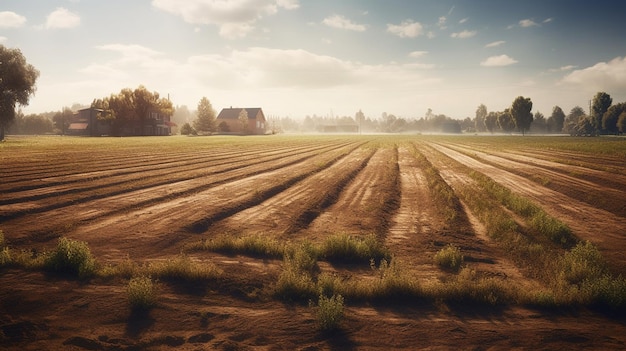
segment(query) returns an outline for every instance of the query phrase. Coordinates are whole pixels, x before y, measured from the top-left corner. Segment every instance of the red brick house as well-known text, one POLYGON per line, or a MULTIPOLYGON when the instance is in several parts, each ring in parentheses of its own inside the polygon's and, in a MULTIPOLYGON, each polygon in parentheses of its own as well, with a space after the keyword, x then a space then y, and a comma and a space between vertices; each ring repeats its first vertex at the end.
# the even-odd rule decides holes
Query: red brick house
POLYGON ((241 134, 262 135, 266 133, 266 120, 263 112, 261 108, 233 108, 231 107, 222 109, 216 119, 217 128, 219 133, 228 134, 241 134), (239 117, 243 109, 247 112, 248 120, 247 128, 244 128, 239 117))

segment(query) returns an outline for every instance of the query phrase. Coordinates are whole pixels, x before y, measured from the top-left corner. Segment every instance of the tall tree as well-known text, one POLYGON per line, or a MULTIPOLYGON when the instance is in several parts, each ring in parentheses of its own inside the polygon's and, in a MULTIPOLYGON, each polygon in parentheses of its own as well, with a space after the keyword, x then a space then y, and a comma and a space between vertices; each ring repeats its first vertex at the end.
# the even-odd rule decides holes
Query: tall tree
POLYGON ((486 128, 485 125, 485 118, 487 117, 488 113, 487 108, 484 104, 480 104, 477 109, 475 113, 475 127, 477 132, 484 132, 486 128))
POLYGON ((563 132, 572 135, 576 134, 576 127, 581 119, 586 117, 584 110, 579 106, 575 106, 566 117, 564 123, 563 132))
POLYGON ((485 118, 484 124, 487 131, 491 132, 492 134, 497 126, 498 113, 493 111, 489 112, 485 118))
POLYGON ((549 117, 547 121, 548 129, 549 132, 555 132, 559 133, 562 131, 564 122, 565 120, 565 115, 562 109, 558 106, 554 106, 552 112, 551 116, 549 117))
POLYGON ((501 130, 506 133, 510 133, 514 131, 516 126, 516 122, 508 108, 504 110, 506 111, 500 112, 497 115, 497 123, 501 130))
POLYGON ((242 108, 238 116, 238 119, 242 129, 242 133, 244 134, 248 134, 249 132, 249 119, 247 111, 245 108, 242 108))
POLYGON ((530 126, 533 121, 533 116, 531 112, 532 108, 532 102, 530 98, 525 98, 522 96, 518 96, 513 102, 510 113, 515 122, 517 129, 524 135, 526 130, 527 132, 530 128, 530 126))
POLYGON ((620 114, 620 115, 617 122, 617 126, 620 133, 626 133, 626 111, 625 111, 620 114))
POLYGON ((65 135, 73 116, 73 111, 68 107, 64 107, 62 111, 56 113, 53 117, 53 121, 56 128, 60 131, 62 135, 65 135))
POLYGON ((204 134, 210 134, 216 130, 215 122, 216 118, 216 112, 213 108, 210 102, 207 97, 202 97, 198 104, 197 109, 197 116, 194 122, 194 127, 197 132, 204 134))
POLYGON ((531 126, 531 130, 535 132, 542 133, 546 133, 547 131, 547 122, 544 115, 541 112, 537 111, 534 115, 533 121, 531 126))
POLYGON ((359 127, 359 133, 363 132, 362 131, 362 127, 363 123, 365 120, 365 116, 361 109, 355 114, 355 118, 354 118, 356 122, 359 127))
POLYGON ((592 102, 591 111, 591 118, 592 125, 598 133, 604 132, 602 123, 602 119, 604 114, 608 110, 612 103, 612 99, 608 93, 602 92, 598 92, 594 97, 592 102))
POLYGON ((40 72, 31 65, 27 63, 25 58, 19 49, 10 49, 0 44, 0 141, 3 141, 5 137, 5 131, 14 119, 16 115, 15 107, 28 105, 30 95, 34 94, 36 88, 35 84, 40 72))
POLYGON ((603 116, 602 122, 603 130, 608 133, 613 134, 619 134, 619 129, 617 125, 618 120, 620 115, 626 110, 626 103, 618 103, 618 104, 610 106, 603 116))

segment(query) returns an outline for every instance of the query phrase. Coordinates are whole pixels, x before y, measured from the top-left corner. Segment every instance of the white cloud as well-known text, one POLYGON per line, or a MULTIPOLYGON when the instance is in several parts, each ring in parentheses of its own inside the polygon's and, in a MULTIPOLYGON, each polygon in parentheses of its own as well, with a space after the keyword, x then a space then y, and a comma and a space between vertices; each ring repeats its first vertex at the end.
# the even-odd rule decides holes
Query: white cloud
POLYGON ((415 22, 411 20, 406 20, 398 25, 390 24, 387 25, 387 31, 402 38, 414 38, 419 36, 423 34, 423 26, 419 22, 415 22))
POLYGON ((457 23, 462 24, 468 21, 469 19, 469 17, 465 17, 467 18, 464 18, 458 21, 460 22, 457 23))
POLYGON ((472 37, 476 35, 477 33, 478 32, 474 31, 462 30, 464 31, 452 33, 451 36, 453 38, 464 39, 472 37))
POLYGON ((549 23, 553 21, 553 18, 549 18, 545 19, 542 23, 549 23))
POLYGON ((424 55, 428 54, 428 51, 414 51, 410 53, 409 52, 409 57, 415 58, 419 58, 424 56, 424 55))
POLYGON ((60 29, 69 28, 73 28, 79 26, 81 21, 80 16, 64 8, 58 8, 48 15, 46 22, 45 27, 49 29, 54 29, 58 28, 60 29))
POLYGON ((7 37, 1 36, 0 37, 0 43, 6 42, 8 39, 7 37))
POLYGON ((508 56, 503 54, 504 55, 494 56, 488 57, 488 58, 480 63, 481 66, 490 67, 498 67, 511 65, 517 63, 518 61, 508 56))
POLYGON ((519 26, 526 28, 529 27, 538 26, 540 25, 530 19, 524 19, 519 21, 519 26))
POLYGON ((626 57, 617 57, 608 62, 600 62, 590 67, 573 71, 564 77, 562 81, 564 83, 579 85, 588 89, 604 91, 618 91, 626 94, 626 57))
POLYGON ((236 0, 232 1, 216 0, 152 0, 152 6, 160 10, 174 14, 183 18, 183 20, 191 24, 217 25, 221 36, 230 39, 234 39, 244 37, 255 29, 254 25, 256 21, 264 17, 276 14, 280 9, 293 10, 298 8, 299 4, 298 0, 236 0))
POLYGON ((496 42, 492 42, 485 45, 486 48, 490 48, 495 47, 502 45, 506 43, 506 41, 494 41, 496 42))
POLYGON ((2 11, 0 14, 0 28, 18 28, 22 26, 26 23, 26 18, 14 12, 8 11, 2 11))
POLYGON ((447 20, 445 16, 440 16, 442 17, 439 17, 437 25, 441 30, 447 29, 446 22, 447 20))
POLYGON ((357 24, 348 19, 343 16, 339 15, 332 15, 332 16, 325 18, 322 23, 330 27, 349 30, 362 32, 366 30, 366 26, 361 24, 357 24))

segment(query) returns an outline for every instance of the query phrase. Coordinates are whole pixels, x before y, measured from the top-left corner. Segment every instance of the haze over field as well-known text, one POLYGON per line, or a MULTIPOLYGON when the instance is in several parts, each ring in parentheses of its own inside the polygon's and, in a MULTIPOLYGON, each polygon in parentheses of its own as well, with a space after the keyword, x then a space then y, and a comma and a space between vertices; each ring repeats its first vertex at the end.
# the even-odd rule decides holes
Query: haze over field
POLYGON ((623 20, 626 3, 617 1, 524 1, 516 2, 492 0, 460 1, 397 1, 355 0, 337 1, 271 0, 160 0, 122 1, 50 0, 3 1, 0 7, 0 44, 21 49, 25 57, 41 72, 36 93, 25 113, 59 110, 74 103, 90 104, 93 99, 143 84, 149 89, 171 97, 173 104, 194 107, 202 96, 208 97, 216 108, 231 106, 260 106, 270 115, 301 117, 312 114, 354 115, 360 108, 368 116, 379 117, 384 111, 408 118, 422 117, 428 109, 456 118, 473 117, 477 106, 483 102, 489 110, 503 110, 519 95, 531 97, 534 110, 549 114, 555 104, 568 111, 577 104, 587 109, 589 101, 597 91, 605 91, 616 101, 626 101, 626 24, 623 20))

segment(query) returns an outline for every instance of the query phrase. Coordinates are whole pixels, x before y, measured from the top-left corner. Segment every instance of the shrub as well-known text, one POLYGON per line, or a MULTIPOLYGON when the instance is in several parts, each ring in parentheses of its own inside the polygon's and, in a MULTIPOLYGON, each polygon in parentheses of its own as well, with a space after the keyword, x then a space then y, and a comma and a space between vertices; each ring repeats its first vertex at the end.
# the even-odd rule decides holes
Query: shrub
POLYGON ((344 298, 340 295, 333 295, 327 298, 324 294, 320 294, 317 307, 316 308, 316 317, 319 328, 324 331, 329 331, 337 329, 343 316, 344 308, 344 298))
POLYGON ((454 271, 458 271, 463 263, 464 258, 462 254, 460 249, 456 246, 452 244, 448 244, 447 246, 439 251, 435 254, 434 259, 435 263, 442 267, 450 269, 454 271))
POLYGON ((204 263, 192 260, 192 259, 185 255, 180 255, 175 258, 151 263, 147 268, 148 274, 162 279, 166 279, 193 282, 214 279, 221 275, 221 271, 218 267, 211 263, 204 263))
POLYGON ((154 281, 150 277, 144 276, 130 278, 127 289, 128 300, 132 308, 138 310, 147 310, 155 306, 157 301, 157 287, 154 281))
POLYGON ((607 273, 607 267, 601 254, 595 246, 588 241, 578 243, 578 244, 568 252, 564 254, 561 260, 561 267, 564 279, 571 284, 579 284, 586 280, 594 280, 601 277, 607 273))
POLYGON ((54 272, 76 276, 80 278, 86 278, 92 276, 96 270, 96 263, 95 259, 91 254, 90 250, 86 242, 76 241, 62 237, 59 240, 56 249, 45 258, 44 265, 46 268, 54 272))
POLYGON ((0 230, 0 267, 7 265, 12 262, 11 261, 11 257, 10 253, 9 248, 5 246, 6 242, 5 244, 4 234, 2 230, 0 230))
POLYGON ((355 262, 367 262, 372 259, 378 262, 384 259, 389 259, 390 255, 388 249, 377 239, 376 235, 372 234, 362 237, 355 237, 345 234, 336 234, 327 238, 322 245, 320 255, 330 261, 355 262))
POLYGON ((283 270, 280 274, 274 290, 275 294, 280 297, 292 300, 306 300, 314 296, 315 286, 311 276, 313 268, 316 262, 315 259, 308 256, 303 249, 299 249, 292 254, 286 254, 283 259, 283 270))
POLYGON ((195 245, 188 247, 191 249, 198 249, 235 254, 244 254, 256 256, 281 258, 285 250, 284 245, 273 238, 259 235, 241 237, 237 237, 226 235, 221 235, 205 241, 200 245, 195 245))
POLYGON ((0 267, 2 267, 11 263, 12 261, 9 249, 8 247, 4 247, 0 248, 0 267))

